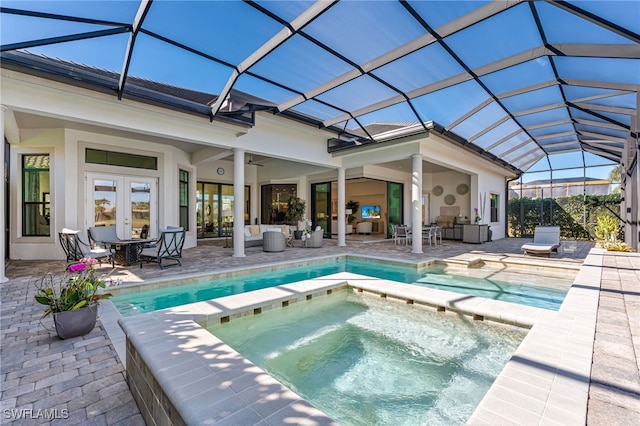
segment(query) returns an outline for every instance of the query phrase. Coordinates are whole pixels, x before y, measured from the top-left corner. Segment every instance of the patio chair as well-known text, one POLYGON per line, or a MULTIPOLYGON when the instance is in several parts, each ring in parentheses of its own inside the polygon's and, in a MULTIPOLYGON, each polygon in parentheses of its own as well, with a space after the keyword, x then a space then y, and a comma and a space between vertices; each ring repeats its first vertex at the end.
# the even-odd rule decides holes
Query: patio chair
POLYGON ((154 262, 158 264, 162 270, 166 267, 177 265, 181 267, 181 255, 185 237, 185 232, 184 228, 176 227, 169 229, 163 229, 160 236, 156 241, 156 246, 152 247, 143 248, 140 254, 140 268, 145 263, 154 262), (162 262, 173 261, 172 264, 167 265, 162 262))
POLYGON ((395 230, 394 239, 394 244, 397 244, 403 241, 406 246, 411 240, 411 233, 406 226, 400 225, 396 226, 395 230))
POLYGON ((67 262, 72 261, 78 261, 83 258, 92 258, 97 260, 100 264, 104 260, 110 260, 113 268, 114 264, 113 251, 103 248, 92 248, 82 231, 63 228, 59 235, 59 240, 65 253, 67 262))
POLYGON ((313 233, 309 239, 305 240, 305 247, 312 248, 318 248, 322 247, 323 239, 323 234, 324 232, 322 228, 318 226, 313 233))
POLYGON ((423 245, 425 240, 428 240, 429 244, 431 247, 434 242, 437 246, 437 242, 435 239, 435 231, 434 227, 427 227, 422 229, 422 235, 423 245))
POLYGON ((437 226, 433 226, 432 229, 434 237, 434 241, 436 244, 437 246, 437 242, 439 239, 441 245, 442 243, 442 228, 443 227, 435 225, 437 226))
POLYGON ((521 247, 525 255, 529 254, 536 255, 545 255, 549 258, 552 251, 558 252, 558 248, 560 247, 560 226, 536 226, 534 233, 534 239, 532 243, 525 244, 521 247))
POLYGON ((101 248, 106 249, 111 246, 105 242, 112 242, 120 240, 117 235, 116 230, 116 226, 99 226, 89 227, 88 231, 89 237, 92 247, 97 248, 101 248))

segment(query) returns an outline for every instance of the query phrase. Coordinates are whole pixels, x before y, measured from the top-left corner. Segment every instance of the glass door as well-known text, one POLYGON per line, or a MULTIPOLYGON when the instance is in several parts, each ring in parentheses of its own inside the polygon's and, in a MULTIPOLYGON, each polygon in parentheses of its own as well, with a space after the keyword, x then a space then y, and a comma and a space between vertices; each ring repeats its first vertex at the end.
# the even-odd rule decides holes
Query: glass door
POLYGON ((399 183, 387 182, 387 197, 388 215, 387 236, 393 235, 393 225, 399 225, 403 223, 403 184, 399 183))
POLYGON ((125 205, 129 210, 124 222, 124 234, 126 239, 131 238, 141 238, 141 233, 145 230, 144 234, 147 239, 151 233, 151 217, 152 211, 151 207, 155 196, 155 190, 152 194, 152 188, 155 188, 156 179, 132 178, 125 178, 125 185, 127 185, 125 196, 125 205))
POLYGON ((331 183, 329 182, 324 183, 312 184, 311 189, 311 216, 313 223, 313 227, 319 226, 323 229, 325 238, 330 238, 332 230, 330 229, 330 221, 332 208, 331 201, 331 183))
POLYGON ((99 226, 115 226, 118 237, 124 239, 139 238, 143 230, 148 230, 148 237, 156 236, 157 218, 157 179, 141 177, 87 174, 87 202, 86 227, 99 226))
MULTIPOLYGON (((232 236, 234 217, 234 194, 233 185, 213 183, 198 182, 196 192, 196 205, 198 238, 207 238, 228 237, 232 236)), ((249 186, 245 186, 245 209, 244 217, 239 219, 248 225, 250 208, 249 191, 249 186)))

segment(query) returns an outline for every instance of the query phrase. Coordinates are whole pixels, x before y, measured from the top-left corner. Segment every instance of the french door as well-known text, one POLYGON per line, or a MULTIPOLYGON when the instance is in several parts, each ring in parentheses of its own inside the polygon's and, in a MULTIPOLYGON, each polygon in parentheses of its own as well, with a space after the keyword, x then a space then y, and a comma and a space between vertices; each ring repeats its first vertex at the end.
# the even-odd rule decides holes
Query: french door
POLYGON ((86 178, 86 198, 87 202, 86 215, 86 227, 99 226, 116 226, 116 232, 119 238, 124 239, 139 238, 143 229, 148 230, 148 237, 156 236, 158 211, 157 204, 157 178, 142 177, 87 173, 86 178))

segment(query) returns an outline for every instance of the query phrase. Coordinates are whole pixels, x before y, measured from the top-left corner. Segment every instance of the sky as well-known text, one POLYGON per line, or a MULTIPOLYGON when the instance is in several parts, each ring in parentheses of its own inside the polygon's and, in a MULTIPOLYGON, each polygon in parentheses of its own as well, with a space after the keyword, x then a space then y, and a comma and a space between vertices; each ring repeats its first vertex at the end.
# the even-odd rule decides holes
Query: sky
MULTIPOLYGON (((236 89, 281 105, 361 67, 370 72, 292 106, 293 111, 313 116, 332 125, 354 129, 358 123, 434 121, 517 166, 530 167, 541 154, 528 139, 563 133, 574 128, 572 124, 542 127, 529 133, 517 132, 522 126, 537 126, 581 115, 581 111, 563 107, 521 115, 517 114, 551 104, 603 95, 603 90, 590 87, 563 89, 556 85, 505 97, 500 96, 526 86, 543 85, 561 78, 640 84, 640 59, 621 59, 542 56, 434 91, 427 88, 465 73, 465 67, 475 70, 545 44, 527 1, 463 30, 444 36, 442 42, 427 44, 379 67, 374 61, 387 52, 425 37, 426 28, 396 1, 340 1, 302 29, 305 35, 293 35, 282 42, 273 52, 254 63, 234 81, 233 70, 286 27, 282 23, 239 1, 153 1, 136 41, 128 73, 135 76, 213 94, 221 93, 230 80, 236 89), (200 55, 166 42, 167 38, 202 53, 200 55), (378 111, 364 110, 373 104, 383 105, 378 111)), ((94 24, 2 13, 0 35, 3 45, 80 33, 115 29, 133 22, 140 3, 136 1, 3 1, 1 6, 101 20, 94 24)), ((535 2, 546 43, 635 44, 629 38, 596 25, 546 2, 535 2)), ((121 73, 129 36, 128 32, 31 48, 35 52, 121 73)), ((445 35, 448 23, 489 3, 485 1, 407 1, 427 26, 445 35)), ((570 2, 631 32, 640 33, 640 1, 582 1, 570 2)), ((260 6, 290 23, 314 2, 310 1, 257 1, 260 6)), ((621 95, 591 101, 637 109, 635 96, 621 95)), ((603 112, 595 121, 615 120, 629 126, 628 115, 603 112)), ((576 135, 541 141, 578 146, 576 135)), ((582 153, 562 156, 563 166, 582 163, 582 153)))

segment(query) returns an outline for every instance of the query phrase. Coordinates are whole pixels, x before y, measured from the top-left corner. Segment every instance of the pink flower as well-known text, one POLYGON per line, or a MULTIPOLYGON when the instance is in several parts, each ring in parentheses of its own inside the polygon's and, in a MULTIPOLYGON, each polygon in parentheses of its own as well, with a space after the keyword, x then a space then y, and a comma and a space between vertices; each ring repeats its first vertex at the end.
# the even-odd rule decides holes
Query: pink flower
POLYGON ((74 273, 84 271, 86 268, 85 264, 81 263, 77 263, 77 264, 70 265, 68 268, 68 272, 74 273))
POLYGON ((83 258, 79 260, 81 263, 87 266, 94 265, 98 263, 98 260, 94 258, 83 258))

